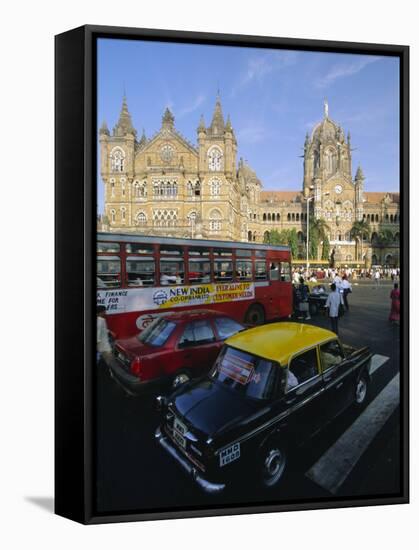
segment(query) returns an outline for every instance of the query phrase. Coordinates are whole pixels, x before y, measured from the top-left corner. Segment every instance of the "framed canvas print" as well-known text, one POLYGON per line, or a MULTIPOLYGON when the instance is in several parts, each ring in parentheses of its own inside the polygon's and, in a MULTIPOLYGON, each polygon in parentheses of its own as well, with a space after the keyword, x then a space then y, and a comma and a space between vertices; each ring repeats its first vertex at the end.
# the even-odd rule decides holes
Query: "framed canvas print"
POLYGON ((408 502, 408 47, 140 29, 85 26, 56 36, 56 513, 83 523, 91 523, 402 503, 408 502))

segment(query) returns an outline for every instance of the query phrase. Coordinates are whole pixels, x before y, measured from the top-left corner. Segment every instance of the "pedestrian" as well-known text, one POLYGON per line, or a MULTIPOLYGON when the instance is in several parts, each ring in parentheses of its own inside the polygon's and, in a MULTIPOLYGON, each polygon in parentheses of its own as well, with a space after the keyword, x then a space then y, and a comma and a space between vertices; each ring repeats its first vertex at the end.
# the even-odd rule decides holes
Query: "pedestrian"
POLYGON ((328 311, 328 315, 330 319, 332 331, 338 334, 338 324, 340 305, 343 305, 342 296, 338 290, 335 283, 331 283, 331 291, 328 296, 326 303, 326 307, 328 311))
POLYGON ((349 311, 348 296, 349 293, 352 293, 352 286, 350 282, 348 280, 346 275, 345 274, 342 278, 342 280, 341 287, 343 296, 343 300, 346 311, 349 311))
POLYGON ((300 313, 306 315, 305 320, 311 320, 309 305, 309 289, 305 282, 303 277, 300 277, 300 283, 297 290, 299 302, 299 309, 300 313))
POLYGON ((106 319, 106 307, 103 305, 97 305, 97 344, 96 348, 97 354, 97 363, 102 359, 104 360, 106 364, 109 364, 112 357, 112 348, 110 342, 108 329, 106 319))
POLYGON ((380 285, 380 280, 381 274, 380 276, 380 272, 378 269, 375 271, 374 278, 375 284, 375 288, 378 288, 380 285))
POLYGON ((400 320, 400 291, 398 287, 398 283, 395 283, 390 295, 391 303, 391 309, 389 317, 389 320, 393 322, 399 322, 400 320))

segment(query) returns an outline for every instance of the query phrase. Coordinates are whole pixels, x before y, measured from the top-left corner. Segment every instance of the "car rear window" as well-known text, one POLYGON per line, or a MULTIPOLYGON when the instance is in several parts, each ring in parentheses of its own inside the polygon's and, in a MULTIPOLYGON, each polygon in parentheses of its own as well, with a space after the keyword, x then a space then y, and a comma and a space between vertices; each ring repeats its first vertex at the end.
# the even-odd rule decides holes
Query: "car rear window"
POLYGON ((226 339, 240 331, 244 328, 242 325, 230 318, 226 317, 215 318, 215 323, 216 329, 220 339, 226 339))
POLYGON ((176 326, 176 323, 169 321, 165 319, 160 319, 150 324, 137 338, 143 343, 154 346, 161 346, 165 344, 172 333, 176 326))

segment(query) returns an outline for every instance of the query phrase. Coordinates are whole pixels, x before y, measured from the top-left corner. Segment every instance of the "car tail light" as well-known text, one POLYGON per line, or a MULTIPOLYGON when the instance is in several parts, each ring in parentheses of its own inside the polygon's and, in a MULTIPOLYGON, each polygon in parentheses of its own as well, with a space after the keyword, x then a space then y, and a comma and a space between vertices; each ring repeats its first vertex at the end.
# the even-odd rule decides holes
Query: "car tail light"
POLYGON ((137 357, 133 359, 131 363, 131 373, 135 375, 139 376, 141 368, 141 365, 139 357, 137 357))

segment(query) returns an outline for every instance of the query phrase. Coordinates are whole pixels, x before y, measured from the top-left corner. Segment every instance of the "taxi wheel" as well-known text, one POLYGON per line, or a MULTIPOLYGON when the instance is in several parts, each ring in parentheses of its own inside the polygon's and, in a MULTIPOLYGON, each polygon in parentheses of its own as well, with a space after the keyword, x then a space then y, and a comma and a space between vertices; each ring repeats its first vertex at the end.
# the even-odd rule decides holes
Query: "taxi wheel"
POLYGON ((264 309, 261 305, 257 304, 253 304, 248 310, 245 317, 245 323, 253 325, 262 325, 265 321, 265 313, 264 309))
POLYGON ((277 442, 273 441, 265 447, 262 453, 261 470, 261 479, 263 486, 270 488, 276 486, 283 476, 286 467, 287 459, 285 449, 277 442))
POLYGON ((367 395, 368 389, 368 380, 365 374, 362 374, 358 380, 356 384, 355 391, 355 403, 357 406, 361 406, 365 401, 367 395))

